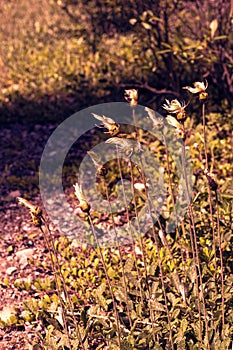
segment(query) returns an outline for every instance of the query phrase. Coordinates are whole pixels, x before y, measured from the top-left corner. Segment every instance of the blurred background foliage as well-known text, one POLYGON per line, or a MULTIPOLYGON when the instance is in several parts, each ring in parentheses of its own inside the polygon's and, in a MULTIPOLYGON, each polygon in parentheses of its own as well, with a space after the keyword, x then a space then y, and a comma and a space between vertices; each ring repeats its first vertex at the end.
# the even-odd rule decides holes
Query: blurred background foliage
POLYGON ((62 121, 73 112, 96 103, 123 100, 123 88, 130 87, 140 88, 141 104, 149 104, 155 108, 164 98, 177 96, 181 91, 182 87, 194 81, 208 80, 212 104, 211 109, 220 112, 230 110, 233 92, 233 77, 232 73, 233 61, 231 4, 230 0, 208 1, 159 0, 155 1, 140 0, 136 1, 108 0, 39 0, 33 3, 29 0, 15 1, 2 1, 0 11, 1 15, 0 32, 0 114, 2 123, 20 122, 24 123, 52 121, 57 122, 62 121))

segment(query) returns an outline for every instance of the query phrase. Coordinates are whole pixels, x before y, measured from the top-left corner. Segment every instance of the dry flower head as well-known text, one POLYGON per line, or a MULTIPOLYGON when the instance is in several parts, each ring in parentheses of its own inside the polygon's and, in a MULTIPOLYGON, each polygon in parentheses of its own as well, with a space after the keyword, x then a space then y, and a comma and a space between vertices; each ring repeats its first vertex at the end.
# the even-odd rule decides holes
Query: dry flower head
POLYGON ((97 170, 97 175, 101 176, 105 176, 107 174, 108 170, 108 168, 104 165, 103 165, 99 156, 100 155, 98 155, 93 151, 89 151, 87 152, 88 154, 91 158, 97 170))
POLYGON ((102 122, 102 125, 98 127, 103 127, 107 129, 109 134, 112 136, 114 136, 118 134, 120 130, 120 125, 118 124, 112 119, 108 117, 104 116, 100 116, 94 113, 91 114, 94 116, 94 117, 102 122))
POLYGON ((75 195, 79 202, 79 206, 82 211, 88 213, 89 213, 90 209, 90 206, 85 197, 82 191, 82 190, 81 186, 77 183, 73 185, 75 189, 75 195))
POLYGON ((170 101, 166 99, 166 103, 162 106, 164 109, 170 113, 172 113, 176 114, 177 119, 181 119, 185 118, 186 114, 185 109, 187 106, 188 105, 183 102, 180 102, 176 99, 170 101))
POLYGON ((183 87, 183 89, 185 89, 194 94, 198 93, 199 95, 199 99, 202 100, 207 98, 208 97, 208 93, 206 91, 208 86, 208 82, 206 81, 204 82, 194 82, 194 87, 190 87, 190 86, 183 87))
POLYGON ((166 118, 167 123, 174 127, 176 129, 178 137, 184 139, 185 137, 185 131, 183 125, 176 120, 177 119, 170 115, 169 114, 166 118))
POLYGON ((125 90, 124 96, 127 102, 129 102, 131 106, 134 106, 138 104, 138 91, 135 89, 127 89, 129 90, 125 90))
POLYGON ((20 204, 22 204, 30 210, 30 214, 32 218, 32 223, 37 227, 41 227, 42 225, 42 209, 39 207, 34 205, 27 200, 21 197, 17 197, 18 200, 20 204))

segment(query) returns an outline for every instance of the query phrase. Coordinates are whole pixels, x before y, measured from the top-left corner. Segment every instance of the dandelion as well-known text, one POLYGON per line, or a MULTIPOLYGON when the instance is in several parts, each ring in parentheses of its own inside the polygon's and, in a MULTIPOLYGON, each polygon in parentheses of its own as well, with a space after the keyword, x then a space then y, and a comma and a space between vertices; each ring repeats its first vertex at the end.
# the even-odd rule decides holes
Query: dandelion
POLYGON ((79 206, 82 211, 86 213, 89 213, 90 209, 90 206, 83 194, 81 186, 77 183, 73 185, 75 189, 75 195, 79 201, 79 206))
POLYGON ((181 103, 176 99, 170 101, 166 99, 166 103, 162 106, 164 109, 170 113, 172 113, 176 114, 177 119, 181 119, 185 118, 186 114, 185 109, 187 106, 188 105, 183 102, 181 103))
POLYGON ((128 89, 130 90, 125 90, 124 96, 126 100, 126 101, 130 103, 130 106, 134 106, 138 104, 138 91, 135 89, 128 89))
POLYGON ((153 123, 153 128, 156 129, 154 128, 159 128, 163 126, 164 124, 164 119, 160 114, 156 114, 153 110, 147 107, 145 107, 145 111, 147 112, 150 119, 151 119, 153 123))
POLYGON ((94 117, 102 122, 101 128, 105 128, 109 131, 106 133, 108 133, 112 136, 114 136, 118 134, 120 130, 120 125, 118 124, 112 119, 108 117, 104 116, 100 116, 96 114, 92 113, 92 114, 94 117))
POLYGON ((42 225, 42 209, 39 207, 34 205, 27 200, 23 198, 19 197, 17 197, 18 200, 20 204, 22 204, 29 209, 30 209, 30 213, 32 218, 32 223, 37 227, 41 227, 42 225))
POLYGON ((199 99, 202 100, 206 99, 208 96, 208 92, 207 94, 206 90, 208 86, 208 82, 206 81, 204 82, 194 82, 194 87, 190 87, 190 86, 183 87, 183 89, 185 89, 194 94, 198 93, 199 95, 199 99))

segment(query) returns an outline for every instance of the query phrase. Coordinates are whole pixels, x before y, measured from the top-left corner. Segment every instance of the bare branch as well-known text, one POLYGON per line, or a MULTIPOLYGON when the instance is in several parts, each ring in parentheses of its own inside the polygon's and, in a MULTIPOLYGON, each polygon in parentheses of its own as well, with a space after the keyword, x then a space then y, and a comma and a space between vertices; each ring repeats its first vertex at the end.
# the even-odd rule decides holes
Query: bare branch
POLYGON ((120 87, 125 88, 138 88, 147 90, 153 93, 158 95, 163 94, 171 94, 177 97, 178 97, 181 95, 177 92, 172 90, 164 89, 159 90, 149 85, 147 84, 149 83, 135 83, 131 84, 119 84, 120 87))

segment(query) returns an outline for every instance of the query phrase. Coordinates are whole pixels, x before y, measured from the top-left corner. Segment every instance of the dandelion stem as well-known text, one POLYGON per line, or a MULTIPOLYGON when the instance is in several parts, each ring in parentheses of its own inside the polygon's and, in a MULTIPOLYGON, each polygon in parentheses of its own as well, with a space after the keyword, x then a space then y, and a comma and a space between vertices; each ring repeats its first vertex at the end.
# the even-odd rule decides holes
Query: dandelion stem
MULTIPOLYGON (((166 158, 167 167, 168 179, 168 183, 170 195, 172 200, 172 204, 174 209, 176 221, 176 228, 177 236, 179 243, 181 240, 181 239, 179 231, 177 227, 178 225, 178 220, 177 209, 175 203, 175 198, 172 185, 171 178, 171 172, 169 158, 169 153, 167 141, 165 136, 163 132, 162 131, 162 136, 165 148, 166 158)), ((181 245, 179 245, 180 252, 181 256, 183 269, 185 272, 185 280, 187 279, 186 272, 186 264, 185 264, 183 251, 181 245)))
MULTIPOLYGON (((152 228, 153 236, 155 243, 156 250, 159 268, 160 273, 160 277, 163 295, 165 304, 167 319, 169 327, 169 332, 171 347, 172 350, 174 350, 174 344, 173 340, 172 331, 171 321, 170 314, 168 306, 168 303, 164 281, 164 277, 162 263, 160 255, 159 243, 158 240, 155 230, 152 212, 151 207, 149 194, 146 185, 146 181, 145 176, 143 176, 143 180, 146 193, 146 195, 148 203, 149 215, 151 219, 152 228)), ((143 162, 142 157, 140 157, 141 167, 143 170, 143 162)))
MULTIPOLYGON (((189 219, 190 225, 190 238, 193 255, 193 256, 195 263, 195 269, 196 283, 197 293, 199 293, 199 289, 198 276, 199 273, 200 288, 201 292, 201 296, 203 303, 203 310, 206 328, 207 346, 208 349, 210 349, 208 329, 208 325, 206 309, 205 303, 204 290, 202 280, 201 268, 200 263, 198 251, 197 236, 196 232, 194 215, 191 201, 190 196, 188 182, 188 178, 186 168, 185 143, 181 143, 182 153, 182 162, 185 182, 186 190, 186 194, 188 206, 189 219), (198 270, 198 275, 197 273, 198 270)), ((202 336, 201 309, 199 297, 196 299, 198 300, 199 318, 199 323, 200 325, 199 330, 199 335, 201 343, 202 341, 202 336)))
POLYGON ((120 325, 119 314, 118 314, 116 302, 111 283, 108 273, 106 264, 104 258, 99 242, 93 223, 91 216, 88 213, 88 220, 90 224, 92 231, 94 237, 97 245, 100 256, 105 274, 107 282, 110 292, 113 304, 113 307, 116 319, 117 338, 118 344, 119 349, 121 349, 121 336, 120 325))
MULTIPOLYGON (((58 259, 57 252, 55 246, 54 238, 50 229, 44 217, 42 215, 42 219, 47 231, 48 232, 51 244, 52 250, 56 264, 54 263, 51 251, 49 248, 50 256, 54 269, 55 275, 61 278, 63 288, 71 313, 74 323, 78 338, 82 349, 85 350, 85 348, 83 344, 82 338, 76 318, 74 314, 74 309, 73 304, 71 300, 70 295, 68 292, 66 284, 61 268, 61 266, 58 259), (58 273, 57 271, 57 267, 58 269, 58 273)), ((58 289, 58 293, 60 298, 60 302, 62 301, 61 296, 61 290, 57 282, 56 283, 58 289)), ((41 230, 44 234, 48 247, 50 247, 49 242, 47 236, 41 227, 41 230)), ((63 305, 62 303, 61 306, 63 305)))
POLYGON ((108 192, 108 189, 105 182, 106 193, 106 197, 108 202, 112 220, 114 230, 116 241, 117 246, 119 253, 120 261, 122 270, 122 274, 124 289, 126 301, 126 305, 128 317, 130 325, 130 328, 132 328, 132 321, 130 313, 129 304, 128 291, 126 278, 125 271, 124 267, 122 253, 119 244, 118 236, 114 219, 112 211, 112 208, 108 192))
POLYGON ((215 194, 216 198, 216 202, 217 222, 218 240, 220 259, 220 264, 221 286, 221 290, 222 314, 222 336, 223 342, 225 339, 225 305, 224 301, 225 301, 224 282, 224 271, 223 258, 222 243, 220 227, 219 204, 218 206, 218 192, 216 189, 215 194))
MULTIPOLYGON (((60 302, 62 318, 63 323, 65 332, 68 340, 69 347, 71 348, 71 344, 70 339, 67 322, 66 319, 65 312, 64 303, 61 296, 62 294, 58 280, 59 279, 59 275, 58 275, 56 266, 54 262, 54 258, 52 252, 49 241, 45 232, 41 225, 40 229, 43 235, 44 240, 50 255, 50 259, 52 264, 52 268, 54 273, 54 277, 57 291, 58 293, 58 297, 60 302)), ((44 220, 43 220, 45 224, 46 226, 46 221, 44 220)))
MULTIPOLYGON (((144 247, 142 239, 141 234, 139 233, 139 241, 142 254, 142 257, 145 274, 145 279, 147 288, 149 292, 149 297, 151 300, 152 296, 151 288, 148 282, 147 263, 145 255, 144 247)), ((134 184, 134 179, 132 163, 131 159, 129 160, 131 179, 131 185, 133 196, 134 205, 135 211, 136 220, 138 228, 138 233, 139 231, 140 233, 140 226, 138 213, 136 199, 134 184)), ((148 304, 150 314, 152 329, 152 333, 154 341, 156 341, 155 335, 155 331, 154 324, 155 323, 154 318, 154 314, 151 305, 150 301, 148 304)), ((144 181, 144 186, 146 186, 146 181, 144 181)))
MULTIPOLYGON (((208 197, 210 212, 211 224, 211 228, 213 240, 214 257, 215 271, 217 270, 217 263, 216 248, 216 244, 214 224, 213 205, 211 190, 209 183, 208 181, 208 197)), ((207 147, 207 138, 206 127, 205 108, 205 103, 203 103, 202 106, 202 113, 203 133, 203 142, 204 146, 205 162, 205 167, 207 171, 209 171, 207 147)))

